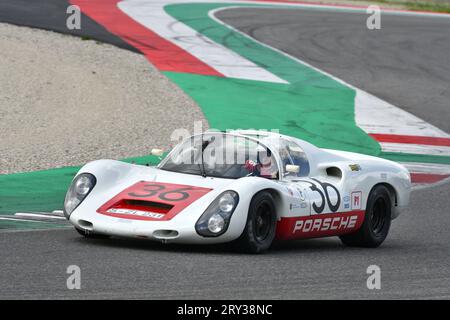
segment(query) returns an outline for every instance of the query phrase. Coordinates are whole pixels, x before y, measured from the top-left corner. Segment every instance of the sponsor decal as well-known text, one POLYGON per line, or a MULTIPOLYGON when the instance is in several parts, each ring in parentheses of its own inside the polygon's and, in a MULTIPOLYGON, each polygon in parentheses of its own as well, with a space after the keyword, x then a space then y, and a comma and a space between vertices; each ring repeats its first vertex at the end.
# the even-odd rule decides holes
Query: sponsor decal
POLYGON ((356 191, 358 192, 352 192, 351 197, 351 208, 352 210, 356 210, 361 209, 362 196, 362 192, 360 191, 356 191))
POLYGON ((348 195, 343 197, 344 209, 349 209, 350 207, 350 196, 348 195))
POLYGON ((119 214, 126 214, 139 216, 155 218, 156 219, 161 219, 164 215, 159 213, 144 211, 127 209, 117 208, 112 208, 107 210, 108 213, 119 214))
POLYGON ((288 185, 287 190, 288 194, 292 197, 294 197, 295 191, 295 189, 289 186, 288 185))
POLYGON ((299 194, 299 197, 301 201, 305 201, 305 196, 303 190, 300 188, 298 187, 296 188, 299 194))
POLYGON ((344 213, 334 213, 303 217, 291 217, 283 218, 278 222, 276 234, 277 238, 281 240, 288 239, 296 239, 322 237, 339 235, 352 232, 358 229, 362 225, 364 218, 364 211, 358 210, 344 213))
POLYGON ((358 164, 350 164, 349 166, 352 172, 353 171, 360 171, 361 169, 360 165, 358 164))
POLYGON ((333 230, 348 229, 352 229, 355 227, 358 217, 357 215, 353 215, 349 216, 344 217, 338 216, 331 218, 327 218, 323 219, 319 217, 315 218, 311 218, 306 220, 297 220, 294 226, 292 233, 299 232, 324 231, 333 230))
POLYGON ((301 209, 307 208, 307 204, 304 202, 300 202, 302 203, 292 203, 291 202, 290 207, 291 212, 293 209, 303 208, 301 209))

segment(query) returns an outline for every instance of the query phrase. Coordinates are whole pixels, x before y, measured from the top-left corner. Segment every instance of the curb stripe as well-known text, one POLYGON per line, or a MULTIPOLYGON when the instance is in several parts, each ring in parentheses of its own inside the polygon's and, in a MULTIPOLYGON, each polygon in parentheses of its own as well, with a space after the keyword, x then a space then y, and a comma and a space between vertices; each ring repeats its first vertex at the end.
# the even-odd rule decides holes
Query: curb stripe
POLYGON ((437 164, 423 163, 414 163, 400 162, 400 164, 401 164, 407 168, 410 172, 417 173, 441 174, 445 174, 443 175, 449 174, 450 176, 450 165, 437 164))
MULTIPOLYGON (((167 13, 165 8, 171 1, 138 2, 140 1, 121 1, 117 3, 118 8, 140 24, 183 50, 185 50, 227 78, 233 78, 287 84, 288 82, 273 74, 266 69, 260 66, 223 45, 210 39, 202 32, 195 30, 188 25, 176 19, 167 13)), ((177 3, 188 3, 192 0, 176 0, 177 3)))
POLYGON ((437 146, 445 146, 450 147, 450 138, 441 137, 419 136, 399 135, 385 134, 381 134, 369 133, 369 135, 379 142, 393 143, 414 144, 424 145, 437 146))
POLYGON ((83 13, 99 23, 110 32, 118 36, 135 48, 142 52, 155 67, 162 71, 168 71, 192 73, 203 75, 218 76, 223 76, 222 74, 183 49, 168 41, 149 29, 136 22, 117 7, 118 0, 105 0, 101 1, 81 0, 69 0, 69 2, 82 8, 83 13))
POLYGON ((380 143, 383 152, 392 152, 405 153, 414 154, 429 155, 446 156, 450 156, 450 147, 434 146, 414 144, 390 143, 380 143))
POLYGON ((414 183, 425 183, 427 184, 436 183, 448 178, 450 175, 433 174, 423 173, 410 173, 411 177, 411 182, 414 183))

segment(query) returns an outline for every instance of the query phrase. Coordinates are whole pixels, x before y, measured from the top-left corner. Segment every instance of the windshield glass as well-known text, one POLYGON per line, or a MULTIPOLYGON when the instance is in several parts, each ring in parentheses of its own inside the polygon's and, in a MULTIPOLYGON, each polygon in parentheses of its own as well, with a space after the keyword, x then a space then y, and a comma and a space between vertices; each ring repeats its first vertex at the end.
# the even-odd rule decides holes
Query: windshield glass
POLYGON ((280 142, 277 147, 278 153, 280 156, 283 170, 285 171, 286 165, 294 165, 299 167, 298 172, 292 173, 284 172, 285 176, 301 177, 308 176, 310 170, 309 163, 304 152, 300 146, 293 142, 288 140, 280 139, 280 142))
POLYGON ((175 149, 163 162, 160 169, 183 173, 235 179, 247 176, 258 176, 273 179, 278 179, 278 167, 275 159, 270 150, 258 142, 248 138, 220 133, 208 133, 203 135, 194 136, 188 139, 178 146, 175 149))

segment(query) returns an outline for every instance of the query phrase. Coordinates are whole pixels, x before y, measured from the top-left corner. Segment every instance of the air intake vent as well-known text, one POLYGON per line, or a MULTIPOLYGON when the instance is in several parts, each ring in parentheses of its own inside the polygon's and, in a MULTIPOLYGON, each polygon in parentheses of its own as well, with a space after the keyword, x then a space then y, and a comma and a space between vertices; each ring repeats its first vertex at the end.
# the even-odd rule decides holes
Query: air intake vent
POLYGON ((142 200, 125 200, 125 205, 136 206, 136 207, 147 208, 153 210, 158 209, 162 211, 167 213, 171 208, 172 210, 173 206, 168 204, 155 202, 142 200))
POLYGON ((341 179, 342 177, 342 171, 337 167, 328 167, 326 170, 326 172, 328 176, 337 178, 341 179))

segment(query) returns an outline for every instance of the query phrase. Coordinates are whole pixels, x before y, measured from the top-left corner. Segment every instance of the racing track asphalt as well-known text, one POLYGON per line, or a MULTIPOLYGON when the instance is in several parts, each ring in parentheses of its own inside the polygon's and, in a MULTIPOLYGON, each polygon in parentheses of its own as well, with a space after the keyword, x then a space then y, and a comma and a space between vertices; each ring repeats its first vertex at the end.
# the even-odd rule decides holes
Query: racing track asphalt
POLYGON ((69 30, 66 25, 66 21, 69 16, 66 11, 70 3, 66 0, 46 0, 42 1, 26 0, 2 0, 0 3, 0 22, 10 23, 15 25, 24 26, 35 27, 46 30, 50 30, 62 33, 85 37, 87 39, 92 39, 111 44, 134 52, 138 52, 135 48, 129 45, 118 37, 110 33, 103 27, 84 14, 81 18, 81 29, 69 30))
MULTIPOLYGON (((264 255, 245 255, 236 253, 225 247, 206 247, 178 246, 118 239, 108 240, 90 240, 82 238, 72 230, 17 232, 0 233, 1 252, 0 299, 35 298, 203 298, 207 299, 222 298, 284 298, 288 299, 305 298, 363 298, 368 299, 391 298, 450 298, 450 239, 449 204, 450 184, 413 192, 409 209, 393 223, 389 237, 381 248, 375 249, 346 248, 335 238, 280 243, 264 255), (73 263, 81 267, 81 290, 66 290, 66 268, 73 263), (373 263, 381 267, 381 290, 367 290, 366 285, 366 268, 373 263)), ((448 103, 448 58, 444 54, 448 49, 448 22, 441 19, 425 18, 382 17, 382 28, 388 29, 392 26, 396 32, 374 35, 378 40, 370 40, 358 26, 363 21, 344 13, 290 12, 280 13, 274 10, 235 9, 221 12, 218 17, 248 32, 259 40, 272 45, 302 59, 415 114, 447 131, 449 122, 448 103)))

